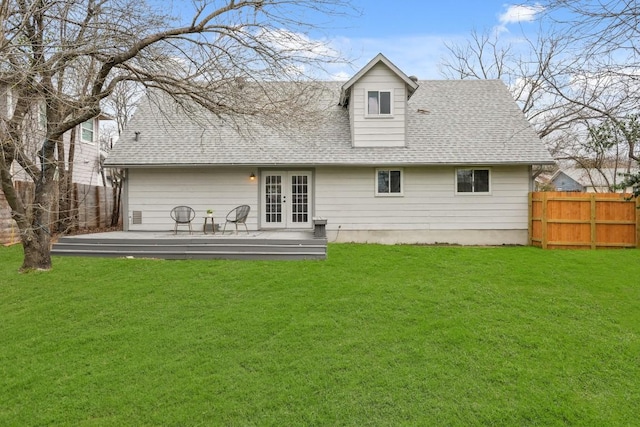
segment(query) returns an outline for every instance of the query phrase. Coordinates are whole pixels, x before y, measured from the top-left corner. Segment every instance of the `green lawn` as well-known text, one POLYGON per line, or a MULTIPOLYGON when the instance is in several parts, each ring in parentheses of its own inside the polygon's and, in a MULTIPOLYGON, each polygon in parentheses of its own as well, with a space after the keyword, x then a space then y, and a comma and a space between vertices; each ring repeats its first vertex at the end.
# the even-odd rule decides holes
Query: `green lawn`
POLYGON ((640 251, 547 251, 524 247, 483 248, 357 245, 333 244, 327 261, 290 262, 174 261, 54 257, 53 272, 20 274, 21 248, 0 248, 0 425, 237 425, 373 425, 553 425, 608 426, 637 424, 640 405, 640 251))

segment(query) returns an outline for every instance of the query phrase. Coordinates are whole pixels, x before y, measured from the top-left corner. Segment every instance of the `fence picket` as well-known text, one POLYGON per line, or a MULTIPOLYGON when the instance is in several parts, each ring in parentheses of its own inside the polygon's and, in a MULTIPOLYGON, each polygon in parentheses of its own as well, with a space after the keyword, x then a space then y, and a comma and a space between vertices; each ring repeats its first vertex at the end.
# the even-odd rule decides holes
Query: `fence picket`
MULTIPOLYGON (((96 229, 108 225, 111 216, 113 199, 111 187, 92 186, 74 183, 72 193, 78 206, 77 212, 78 218, 78 229, 85 230, 96 229)), ((11 244, 19 242, 19 234, 15 222, 11 217, 11 210, 6 201, 3 193, 0 190, 0 244, 11 244)), ((22 196, 24 201, 29 199, 29 194, 33 192, 33 182, 16 181, 14 185, 17 190, 22 196)), ((55 223, 58 219, 58 214, 57 195, 50 217, 51 224, 55 223)))
POLYGON ((531 192, 529 196, 529 240, 531 244, 545 249, 564 248, 629 248, 640 247, 640 200, 630 199, 630 194, 609 193, 531 192))

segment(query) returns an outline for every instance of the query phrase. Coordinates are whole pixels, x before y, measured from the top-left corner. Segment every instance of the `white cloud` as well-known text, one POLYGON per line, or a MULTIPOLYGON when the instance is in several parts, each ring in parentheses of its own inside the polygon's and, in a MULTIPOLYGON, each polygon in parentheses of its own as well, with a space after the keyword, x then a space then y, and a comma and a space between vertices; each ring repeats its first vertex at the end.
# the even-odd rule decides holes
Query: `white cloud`
POLYGON ((536 15, 544 10, 544 7, 539 4, 536 4, 532 6, 518 5, 509 5, 506 11, 499 16, 499 20, 502 25, 504 25, 521 22, 530 22, 536 19, 536 15))
POLYGON ((511 24, 515 24, 523 22, 531 22, 536 19, 536 15, 544 11, 544 7, 538 3, 530 6, 526 5, 505 5, 506 11, 499 15, 499 25, 495 29, 496 33, 508 31, 507 25, 511 24))
POLYGON ((341 79, 342 75, 340 71, 336 71, 336 63, 340 63, 341 55, 334 47, 332 41, 323 39, 313 39, 302 33, 290 31, 285 29, 262 28, 256 37, 275 50, 285 53, 290 59, 289 63, 280 63, 288 76, 301 78, 306 77, 318 78, 324 80, 334 80, 341 79))
POLYGON ((353 77, 353 73, 347 73, 349 72, 342 70, 340 70, 333 73, 330 75, 329 80, 338 81, 346 81, 353 77))
MULTIPOLYGON (((444 78, 441 66, 443 60, 449 53, 445 44, 463 43, 469 39, 468 34, 447 33, 449 34, 422 34, 373 38, 358 37, 352 38, 337 36, 331 39, 315 40, 303 36, 293 44, 314 46, 308 51, 313 55, 334 56, 334 58, 343 57, 349 59, 351 63, 342 63, 338 61, 326 64, 323 74, 315 77, 325 80, 334 80, 345 81, 350 78, 370 60, 378 54, 382 53, 405 73, 416 76, 421 79, 440 79, 444 78)), ((507 25, 512 25, 521 22, 530 22, 536 19, 538 14, 544 11, 544 7, 537 3, 530 6, 505 5, 503 13, 498 16, 500 26, 493 28, 499 33, 508 32, 507 25)), ((278 39, 278 43, 283 46, 289 46, 291 42, 287 33, 283 40, 278 39)))
POLYGON ((258 38, 278 50, 291 52, 302 57, 311 58, 334 58, 339 55, 329 47, 325 41, 321 40, 313 40, 304 34, 290 31, 285 29, 271 29, 263 28, 258 34, 258 38))
POLYGON ((422 79, 438 79, 442 77, 439 67, 442 57, 447 53, 444 42, 460 38, 455 36, 444 36, 418 35, 414 36, 388 37, 384 38, 338 38, 331 40, 332 48, 351 60, 351 64, 334 64, 328 68, 333 79, 340 80, 348 80, 380 52, 384 55, 405 73, 416 76, 422 79))

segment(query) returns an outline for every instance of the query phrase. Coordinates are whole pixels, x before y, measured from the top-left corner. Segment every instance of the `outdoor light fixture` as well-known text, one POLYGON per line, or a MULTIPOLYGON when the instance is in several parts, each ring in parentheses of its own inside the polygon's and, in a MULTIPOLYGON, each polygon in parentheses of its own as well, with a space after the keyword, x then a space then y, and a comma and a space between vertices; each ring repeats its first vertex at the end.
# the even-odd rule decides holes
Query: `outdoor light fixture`
POLYGON ((252 181, 254 181, 256 177, 254 173, 252 172, 250 175, 249 179, 252 181))

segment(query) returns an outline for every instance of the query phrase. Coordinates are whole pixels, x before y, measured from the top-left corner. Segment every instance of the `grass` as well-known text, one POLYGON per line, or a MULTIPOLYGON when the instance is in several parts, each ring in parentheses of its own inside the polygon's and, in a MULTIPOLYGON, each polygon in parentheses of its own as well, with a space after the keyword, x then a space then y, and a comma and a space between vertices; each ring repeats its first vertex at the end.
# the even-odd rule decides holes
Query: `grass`
POLYGON ((480 248, 358 245, 330 245, 328 261, 290 262, 172 261, 54 257, 53 272, 20 274, 21 248, 0 248, 0 425, 243 425, 565 425, 635 425, 640 401, 640 251, 544 251, 533 248, 480 248))

